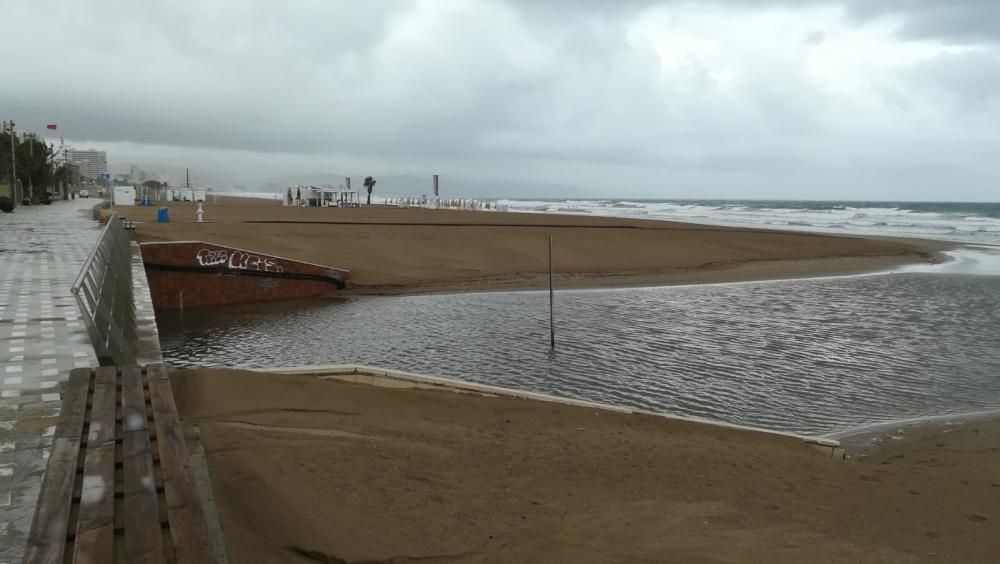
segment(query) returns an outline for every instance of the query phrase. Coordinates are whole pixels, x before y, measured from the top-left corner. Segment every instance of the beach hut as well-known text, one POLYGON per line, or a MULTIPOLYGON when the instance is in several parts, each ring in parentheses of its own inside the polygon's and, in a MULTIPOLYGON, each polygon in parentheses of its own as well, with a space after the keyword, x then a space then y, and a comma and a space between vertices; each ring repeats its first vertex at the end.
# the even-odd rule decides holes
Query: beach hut
POLYGON ((309 186, 293 186, 289 187, 289 193, 301 194, 302 205, 313 207, 357 207, 359 203, 358 195, 357 191, 352 190, 341 187, 307 185, 309 186))

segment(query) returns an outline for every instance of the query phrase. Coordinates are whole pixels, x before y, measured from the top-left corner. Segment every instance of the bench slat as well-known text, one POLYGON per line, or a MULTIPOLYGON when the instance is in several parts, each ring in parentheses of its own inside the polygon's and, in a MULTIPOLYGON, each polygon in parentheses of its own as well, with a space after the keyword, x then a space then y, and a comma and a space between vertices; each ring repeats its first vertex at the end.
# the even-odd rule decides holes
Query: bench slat
POLYGON ((74 370, 63 393, 63 405, 24 558, 26 564, 78 564, 123 562, 145 564, 216 562, 166 370, 162 365, 153 365, 146 372, 137 367, 123 368, 120 373, 113 367, 74 370), (164 488, 162 496, 157 491, 156 451, 164 488), (74 508, 74 488, 80 488, 79 510, 74 508), (155 428, 157 448, 152 447, 150 418, 155 428), (119 502, 114 497, 118 487, 124 498, 119 502), (115 424, 120 401, 121 426, 115 424), (83 473, 80 487, 76 483, 81 467, 83 473), (146 406, 146 385, 152 406, 146 406), (120 471, 116 467, 116 457, 121 459, 120 471), (169 523, 161 523, 164 512, 169 523), (87 402, 93 388, 93 400, 87 402), (164 526, 171 531, 167 538, 164 526))
POLYGON ((166 370, 162 365, 151 365, 146 368, 155 425, 171 532, 178 562, 197 564, 213 562, 213 558, 203 513, 183 437, 166 370))
POLYGON ((76 536, 74 547, 74 564, 100 564, 113 562, 114 522, 114 442, 94 448, 88 448, 76 536))
POLYGON ((62 394, 62 405, 55 437, 75 438, 82 439, 82 432, 87 406, 87 398, 93 370, 89 368, 78 368, 72 370, 65 389, 62 394))
POLYGON ((115 421, 117 401, 116 372, 115 367, 101 367, 96 370, 94 393, 91 410, 84 472, 77 526, 74 555, 74 564, 100 564, 113 562, 114 524, 115 463, 115 421))
POLYGON ((162 534, 159 519, 159 510, 150 444, 142 376, 139 367, 122 368, 122 405, 124 517, 125 529, 125 561, 131 564, 151 564, 163 562, 162 534))
POLYGON ((32 527, 26 543, 24 560, 25 564, 51 564, 62 563, 67 534, 69 515, 71 508, 81 435, 86 409, 87 398, 91 375, 91 369, 73 369, 63 395, 63 405, 34 517, 34 523, 45 523, 44 527, 32 527))

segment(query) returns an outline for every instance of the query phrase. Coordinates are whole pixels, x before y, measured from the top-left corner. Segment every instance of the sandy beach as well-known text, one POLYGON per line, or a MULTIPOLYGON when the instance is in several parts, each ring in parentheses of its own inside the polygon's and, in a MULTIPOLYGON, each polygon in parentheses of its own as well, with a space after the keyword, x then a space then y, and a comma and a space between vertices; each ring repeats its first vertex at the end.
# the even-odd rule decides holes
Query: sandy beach
MULTIPOLYGON (((979 421, 913 435, 857 460, 841 460, 796 438, 641 415, 436 389, 388 388, 319 378, 206 369, 177 372, 172 379, 181 416, 200 429, 229 557, 232 562, 838 562, 990 562, 1000 548, 1000 453, 991 440, 1000 430, 998 421, 979 421)), ((908 263, 936 261, 949 243, 757 230, 614 218, 387 208, 336 209, 288 208, 263 200, 221 199, 204 205, 209 223, 196 224, 192 204, 170 204, 172 223, 155 223, 155 208, 127 208, 141 241, 201 240, 351 270, 354 294, 387 294, 541 288, 547 283, 547 236, 554 237, 557 283, 564 288, 731 281, 869 272, 908 263)))
POLYGON ((207 223, 195 224, 195 207, 189 203, 170 202, 171 223, 156 223, 156 207, 119 208, 121 214, 140 223, 136 231, 140 241, 200 240, 350 270, 352 275, 351 293, 386 294, 543 288, 547 283, 547 236, 553 235, 556 279, 560 287, 569 288, 733 281, 871 272, 907 263, 934 261, 949 244, 931 241, 895 240, 732 228, 657 221, 578 216, 388 208, 284 208, 279 202, 246 198, 222 198, 204 205, 207 223))
POLYGON ((859 462, 833 458, 797 439, 671 420, 525 400, 428 389, 395 389, 302 376, 266 375, 227 370, 199 370, 174 373, 172 380, 181 416, 200 427, 230 562, 923 562, 993 562, 1000 547, 1000 453, 995 444, 998 421, 979 421, 890 442, 884 450, 859 462))

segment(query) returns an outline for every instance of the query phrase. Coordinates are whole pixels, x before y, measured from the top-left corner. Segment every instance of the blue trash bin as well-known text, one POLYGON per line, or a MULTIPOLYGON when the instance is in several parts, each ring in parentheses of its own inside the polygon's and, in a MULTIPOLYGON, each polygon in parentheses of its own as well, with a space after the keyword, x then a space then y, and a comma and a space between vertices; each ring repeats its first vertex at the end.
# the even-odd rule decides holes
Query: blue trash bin
POLYGON ((158 210, 158 223, 169 223, 169 207, 160 207, 158 210))

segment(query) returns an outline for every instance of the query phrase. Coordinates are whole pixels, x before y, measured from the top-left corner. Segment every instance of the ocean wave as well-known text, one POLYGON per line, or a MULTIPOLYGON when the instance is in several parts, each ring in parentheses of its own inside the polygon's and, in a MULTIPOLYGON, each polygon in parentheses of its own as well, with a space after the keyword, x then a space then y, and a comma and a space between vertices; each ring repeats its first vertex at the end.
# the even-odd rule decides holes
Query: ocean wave
POLYGON ((742 200, 605 200, 589 199, 549 201, 529 200, 502 200, 511 210, 549 213, 602 215, 614 217, 630 217, 742 227, 764 226, 793 230, 847 232, 862 235, 908 236, 956 240, 971 243, 1000 245, 1000 204, 916 204, 861 202, 746 201, 742 200))

